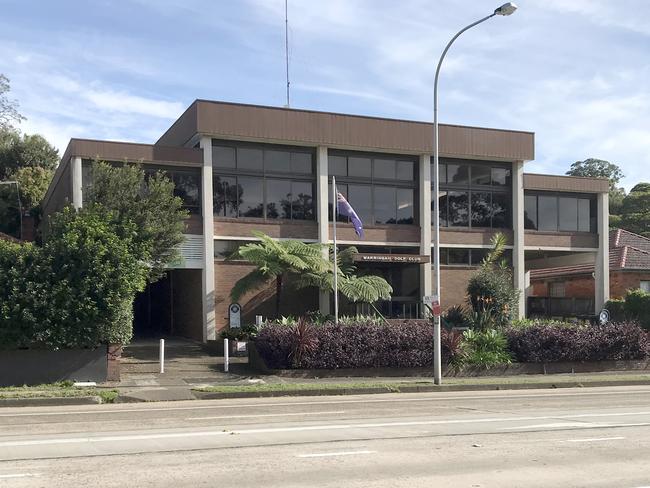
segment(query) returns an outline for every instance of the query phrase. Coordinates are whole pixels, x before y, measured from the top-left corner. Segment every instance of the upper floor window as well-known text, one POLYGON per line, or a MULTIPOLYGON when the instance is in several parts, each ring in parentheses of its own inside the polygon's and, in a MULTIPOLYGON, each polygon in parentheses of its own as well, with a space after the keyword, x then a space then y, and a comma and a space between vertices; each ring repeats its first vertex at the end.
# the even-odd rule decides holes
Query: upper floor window
MULTIPOLYGON (((444 227, 495 228, 508 228, 512 227, 511 208, 511 169, 504 165, 495 165, 494 163, 462 161, 448 159, 440 163, 439 170, 439 207, 440 225, 444 227)), ((434 208, 433 200, 431 204, 432 212, 434 208)))
POLYGON ((249 217, 270 219, 315 220, 314 177, 314 154, 312 149, 279 146, 218 142, 214 141, 213 146, 213 198, 214 214, 218 216, 241 218, 249 217))
POLYGON ((596 199, 590 196, 579 196, 568 194, 556 194, 548 192, 538 192, 534 193, 526 193, 524 201, 525 208, 524 225, 526 229, 555 232, 596 232, 596 199))
MULTIPOLYGON (((346 153, 332 150, 328 156, 329 174, 337 178, 337 189, 346 197, 361 219, 366 225, 381 224, 414 224, 416 220, 415 204, 417 183, 415 161, 406 157, 397 157, 389 155, 368 155, 364 153, 346 153)), ((330 220, 332 212, 331 201, 329 206, 330 220)), ((339 221, 347 218, 339 216, 339 221)))

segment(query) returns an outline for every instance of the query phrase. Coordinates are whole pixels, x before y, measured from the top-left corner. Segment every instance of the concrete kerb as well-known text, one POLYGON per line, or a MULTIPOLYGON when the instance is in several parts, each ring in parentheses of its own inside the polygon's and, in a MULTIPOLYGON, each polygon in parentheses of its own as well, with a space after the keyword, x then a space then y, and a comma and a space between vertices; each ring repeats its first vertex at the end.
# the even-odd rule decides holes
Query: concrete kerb
POLYGON ((89 405, 102 403, 100 396, 83 396, 81 397, 45 397, 23 398, 4 398, 0 399, 0 408, 5 407, 26 407, 49 406, 60 406, 89 405))

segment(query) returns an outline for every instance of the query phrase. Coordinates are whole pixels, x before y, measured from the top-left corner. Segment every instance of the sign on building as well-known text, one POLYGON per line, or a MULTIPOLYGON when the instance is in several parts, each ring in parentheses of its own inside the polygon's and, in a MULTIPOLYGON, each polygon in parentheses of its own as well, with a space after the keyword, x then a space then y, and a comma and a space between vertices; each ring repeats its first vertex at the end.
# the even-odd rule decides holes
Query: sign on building
POLYGON ((353 256, 353 261, 358 262, 370 262, 393 263, 416 264, 421 264, 430 262, 430 256, 409 254, 390 254, 368 253, 358 253, 353 256))

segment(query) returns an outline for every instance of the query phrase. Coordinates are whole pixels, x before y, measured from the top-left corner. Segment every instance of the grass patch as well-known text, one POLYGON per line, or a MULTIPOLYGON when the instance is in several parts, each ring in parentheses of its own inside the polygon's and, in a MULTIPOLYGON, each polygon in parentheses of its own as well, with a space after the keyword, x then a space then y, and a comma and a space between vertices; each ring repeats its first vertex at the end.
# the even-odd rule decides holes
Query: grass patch
POLYGON ((317 382, 311 383, 288 383, 237 385, 209 386, 193 389, 197 391, 222 393, 243 392, 280 392, 303 391, 331 391, 357 389, 370 389, 383 390, 393 392, 399 392, 401 387, 408 386, 429 386, 433 384, 432 381, 414 381, 412 382, 360 382, 338 383, 317 382))
POLYGON ((113 403, 119 394, 117 390, 111 390, 83 387, 75 387, 72 381, 64 381, 50 384, 45 384, 30 386, 22 386, 0 387, 0 399, 22 399, 45 398, 68 398, 94 396, 100 397, 103 403, 113 403))

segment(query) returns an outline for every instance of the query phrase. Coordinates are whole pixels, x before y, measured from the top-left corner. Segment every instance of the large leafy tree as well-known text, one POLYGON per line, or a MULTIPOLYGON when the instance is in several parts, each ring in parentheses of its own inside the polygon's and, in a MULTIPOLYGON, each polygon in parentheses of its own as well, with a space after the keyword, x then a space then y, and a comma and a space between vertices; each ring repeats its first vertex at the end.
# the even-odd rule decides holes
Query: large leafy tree
MULTIPOLYGON (((354 303, 358 302, 371 304, 377 301, 390 299, 392 288, 388 282, 382 277, 374 275, 360 275, 353 258, 358 252, 356 247, 350 246, 337 253, 337 290, 346 297, 349 301, 354 303)), ((333 253, 333 249, 330 249, 330 257, 328 269, 326 273, 311 271, 299 274, 297 285, 303 287, 313 286, 325 291, 334 292, 334 286, 333 253)))
POLYGON ((148 263, 149 269, 148 281, 153 282, 160 278, 168 265, 180 259, 178 247, 183 241, 184 220, 189 216, 180 197, 174 196, 174 184, 162 171, 146 174, 140 164, 127 164, 116 166, 100 161, 94 161, 91 168, 90 182, 85 191, 87 198, 84 204, 88 208, 106 212, 106 217, 111 223, 117 235, 129 242, 131 253, 143 262, 148 263))
POLYGON ((18 104, 16 101, 9 98, 8 94, 10 90, 10 82, 8 78, 2 74, 0 74, 0 130, 5 130, 11 128, 13 124, 19 122, 25 118, 18 112, 18 104))
POLYGON ((275 280, 276 293, 275 300, 276 316, 280 315, 281 300, 284 283, 289 276, 299 276, 305 273, 326 273, 329 268, 329 264, 323 256, 321 244, 308 244, 295 240, 279 241, 257 231, 252 233, 260 242, 243 245, 229 259, 243 259, 254 265, 255 269, 236 282, 230 293, 231 299, 236 303, 246 293, 258 290, 271 282, 275 280))
POLYGON ((577 161, 572 164, 566 174, 572 176, 608 178, 609 182, 609 208, 610 214, 614 216, 612 220, 613 225, 617 224, 619 220, 616 216, 620 214, 623 200, 625 196, 625 189, 619 186, 621 179, 624 178, 624 174, 618 165, 605 160, 594 158, 589 158, 583 161, 577 161))
POLYGON ((628 231, 636 233, 650 238, 650 183, 640 183, 633 187, 629 194, 624 199, 621 207, 620 222, 620 226, 628 231))

